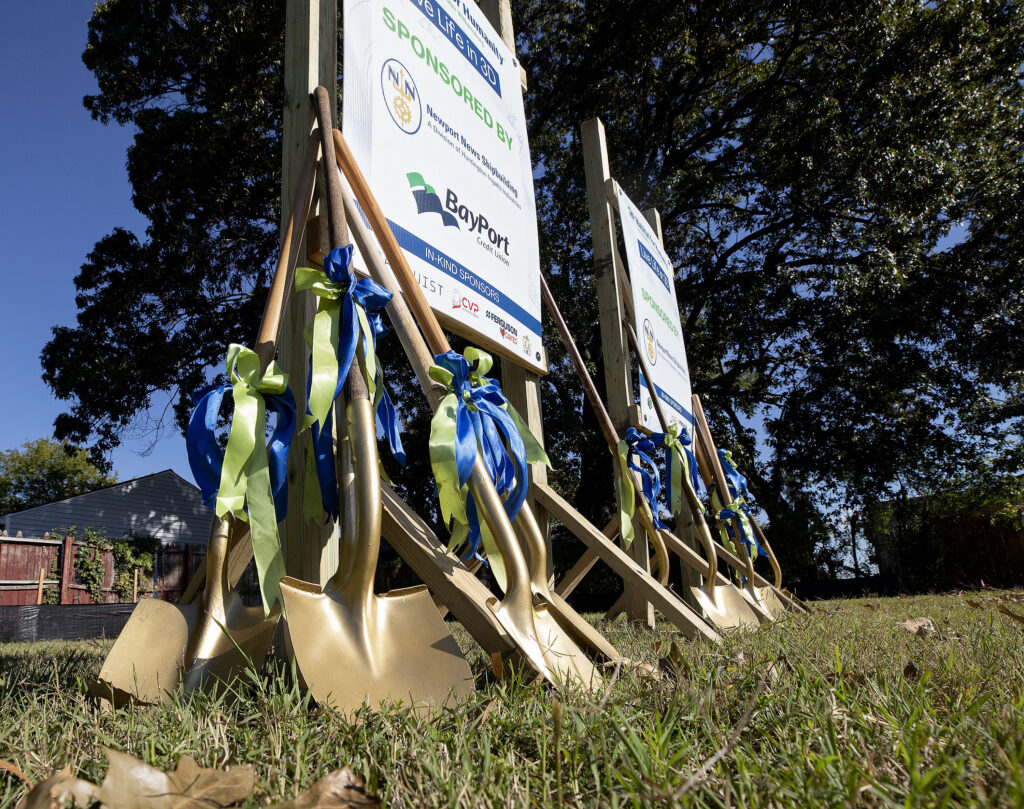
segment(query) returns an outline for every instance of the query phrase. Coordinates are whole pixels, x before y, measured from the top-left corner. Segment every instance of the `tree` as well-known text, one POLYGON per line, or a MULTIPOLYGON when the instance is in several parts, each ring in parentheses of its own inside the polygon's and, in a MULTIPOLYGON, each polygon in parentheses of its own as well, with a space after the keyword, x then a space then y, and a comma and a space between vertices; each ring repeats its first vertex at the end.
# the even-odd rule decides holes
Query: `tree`
MULTIPOLYGON (((528 110, 541 231, 542 264, 598 380, 601 358, 579 130, 580 121, 599 114, 607 126, 613 173, 636 201, 661 210, 667 248, 674 261, 692 375, 721 444, 732 447, 770 519, 773 544, 789 570, 812 576, 827 560, 837 514, 901 489, 918 493, 984 465, 1014 472, 1021 464, 1024 355, 1018 339, 1024 305, 1021 257, 1024 172, 1019 132, 1024 54, 1024 11, 1011 2, 726 2, 683 4, 661 0, 515 1, 518 48, 529 75, 528 110)), ((79 275, 79 324, 59 327, 44 352, 45 379, 72 407, 57 423, 57 433, 106 452, 160 391, 174 391, 178 423, 229 340, 251 341, 262 303, 276 237, 283 3, 219 5, 187 0, 147 5, 113 0, 97 7, 84 60, 99 78, 100 94, 85 101, 95 116, 140 127, 128 161, 137 206, 151 221, 144 244, 119 230, 99 242, 79 275)), ((552 373, 544 383, 545 426, 552 457, 564 459, 555 481, 589 517, 600 518, 613 498, 608 457, 563 351, 549 339, 552 373)), ((413 386, 400 386, 398 399, 416 440, 422 442, 425 410, 413 386)), ((431 493, 425 466, 408 479, 426 502, 431 493)))
MULTIPOLYGON (((886 3, 744 2, 686 4, 644 1, 552 4, 533 0, 517 3, 521 55, 530 75, 531 146, 542 173, 537 182, 544 260, 563 299, 572 291, 574 328, 597 359, 594 296, 580 293, 593 283, 578 123, 599 114, 607 126, 612 172, 637 201, 661 209, 668 251, 673 257, 692 374, 721 442, 732 446, 772 522, 771 538, 788 568, 811 576, 840 506, 856 507, 901 486, 920 491, 990 460, 1010 472, 1021 464, 1022 359, 1018 341, 1008 338, 1022 323, 1021 220, 1020 66, 1024 60, 1024 15, 1015 3, 886 3), (758 426, 767 440, 768 452, 757 454, 758 426)), ((591 463, 606 465, 590 436, 579 432, 569 416, 580 407, 578 395, 545 397, 549 439, 591 463)), ((566 373, 549 377, 549 387, 564 388, 566 373)))
POLYGON ((87 452, 65 442, 43 438, 23 444, 22 448, 0 452, 0 514, 5 514, 64 499, 105 487, 117 482, 115 477, 108 476, 90 462, 87 452))

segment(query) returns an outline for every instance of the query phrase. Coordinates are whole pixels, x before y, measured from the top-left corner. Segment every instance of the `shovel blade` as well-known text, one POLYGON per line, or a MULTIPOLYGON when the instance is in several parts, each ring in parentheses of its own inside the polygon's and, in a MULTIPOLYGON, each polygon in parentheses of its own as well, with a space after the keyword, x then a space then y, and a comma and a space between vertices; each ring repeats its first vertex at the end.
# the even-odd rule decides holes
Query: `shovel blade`
POLYGON ((147 704, 156 704, 168 701, 170 695, 178 686, 190 637, 197 626, 199 608, 197 602, 182 606, 152 598, 142 598, 115 642, 101 668, 97 682, 89 691, 95 695, 103 697, 118 705, 131 701, 147 704))
POLYGON ((575 688, 593 692, 597 691, 602 681, 594 665, 558 623, 544 604, 522 610, 496 598, 488 599, 487 605, 512 640, 520 656, 533 668, 546 679, 559 687, 570 689, 575 688))
POLYGON ((706 590, 702 587, 690 587, 692 592, 710 622, 722 630, 738 628, 756 628, 760 623, 756 615, 738 589, 733 586, 716 585, 706 590))
POLYGON ((364 703, 375 709, 384 703, 402 701, 422 712, 467 698, 474 691, 473 673, 424 586, 402 589, 380 596, 370 594, 346 599, 344 591, 322 591, 321 587, 286 576, 281 582, 288 634, 299 670, 315 699, 351 717, 364 703))
POLYGON ((263 665, 280 613, 277 608, 267 617, 262 607, 246 607, 236 592, 230 590, 224 597, 224 621, 219 621, 211 615, 201 621, 190 647, 190 658, 183 678, 186 690, 191 691, 207 687, 215 680, 227 682, 242 670, 250 667, 258 671, 263 665))
POLYGON ((755 588, 759 600, 763 607, 769 614, 773 620, 781 616, 786 610, 785 605, 771 587, 755 588))

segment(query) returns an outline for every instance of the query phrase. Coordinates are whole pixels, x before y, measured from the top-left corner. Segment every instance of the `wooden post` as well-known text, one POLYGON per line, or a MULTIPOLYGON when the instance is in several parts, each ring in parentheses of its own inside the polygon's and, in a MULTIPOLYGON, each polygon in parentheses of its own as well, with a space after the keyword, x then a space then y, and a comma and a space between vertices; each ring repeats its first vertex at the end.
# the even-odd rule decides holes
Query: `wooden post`
MULTIPOLYGON (((543 424, 540 391, 540 376, 515 363, 503 359, 501 365, 502 389, 511 404, 520 413, 532 432, 544 447, 543 424)), ((504 43, 515 53, 515 45, 510 0, 478 0, 479 7, 504 43)), ((553 557, 550 541, 549 515, 537 502, 531 487, 526 501, 534 514, 547 546, 548 575, 549 581, 553 574, 552 563, 553 557)), ((530 468, 530 481, 538 483, 547 484, 547 468, 542 464, 532 464, 530 468)))
POLYGON ((70 587, 74 579, 73 559, 74 551, 74 543, 71 534, 65 536, 62 547, 63 553, 59 603, 62 604, 70 603, 69 596, 70 587))
POLYGON ((133 586, 132 599, 133 603, 138 603, 139 568, 135 568, 134 572, 133 581, 133 586))
POLYGON ((40 567, 38 582, 36 601, 36 605, 41 605, 43 601, 44 578, 46 570, 46 567, 40 567))
MULTIPOLYGON (((624 273, 615 243, 616 234, 614 212, 606 199, 605 190, 606 182, 611 178, 604 127, 599 119, 595 118, 582 124, 582 141, 592 236, 594 268, 598 278, 597 288, 607 407, 614 427, 621 436, 630 425, 630 411, 634 403, 632 376, 627 338, 622 325, 625 314, 625 306, 616 274, 624 273)), ((643 623, 654 628, 654 611, 645 594, 626 580, 625 589, 627 617, 630 621, 643 623)), ((640 521, 637 517, 634 521, 635 540, 626 552, 645 572, 650 570, 648 544, 640 521)))
MULTIPOLYGON (((337 0, 288 0, 286 8, 286 40, 285 51, 281 215, 282 230, 290 215, 290 203, 297 183, 314 117, 310 96, 317 85, 325 86, 333 100, 337 93, 337 0)), ((332 525, 320 526, 304 519, 302 506, 304 474, 309 443, 299 432, 300 416, 288 459, 288 516, 280 528, 285 564, 288 574, 310 582, 324 584, 337 567, 337 549, 332 525)), ((283 322, 278 345, 279 362, 289 375, 289 382, 300 414, 304 412, 308 354, 303 338, 303 330, 312 317, 314 305, 309 295, 292 295, 283 322)))

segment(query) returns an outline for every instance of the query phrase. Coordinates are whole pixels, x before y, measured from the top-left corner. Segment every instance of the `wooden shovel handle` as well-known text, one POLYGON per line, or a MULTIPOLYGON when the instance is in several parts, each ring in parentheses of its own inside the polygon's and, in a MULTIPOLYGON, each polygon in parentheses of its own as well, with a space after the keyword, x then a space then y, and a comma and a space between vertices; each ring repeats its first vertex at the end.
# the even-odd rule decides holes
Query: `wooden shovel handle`
MULTIPOLYGON (((293 285, 299 245, 312 203, 315 178, 315 169, 319 152, 319 132, 314 130, 310 135, 304 160, 293 198, 291 212, 282 236, 279 257, 265 306, 257 339, 256 352, 260 359, 261 369, 265 370, 276 355, 277 341, 290 292, 293 285)), ((221 563, 229 587, 233 587, 242 574, 253 554, 251 541, 247 526, 239 521, 232 521, 226 552, 227 560, 221 563)), ((194 600, 205 583, 209 559, 206 564, 200 565, 178 603, 187 604, 194 600)), ((215 520, 213 530, 217 530, 219 522, 215 520)))
POLYGON ((542 274, 540 278, 542 298, 559 332, 565 347, 574 365, 587 397, 598 419, 599 425, 607 443, 613 448, 617 447, 619 439, 616 430, 595 386, 583 359, 542 274))
MULTIPOLYGON (((610 448, 615 452, 619 441, 618 435, 581 355, 542 273, 540 278, 543 301, 554 321, 577 372, 587 397, 598 418, 598 422, 610 448)), ((634 485, 640 510, 640 515, 643 526, 655 548, 658 558, 666 558, 665 570, 667 568, 667 551, 659 531, 654 523, 654 516, 645 498, 640 495, 641 487, 637 486, 634 474, 634 485)))
POLYGON ((291 212, 282 237, 278 261, 268 295, 257 339, 256 352, 260 358, 262 371, 266 369, 275 356, 278 337, 287 303, 294 281, 295 270, 298 259, 298 244, 293 248, 293 242, 301 242, 304 227, 312 204, 319 139, 319 131, 313 131, 310 135, 297 187, 293 196, 291 212))
POLYGON ((340 132, 336 128, 333 132, 337 159, 342 170, 348 180, 357 199, 393 270, 398 283, 417 323, 422 331, 432 354, 441 354, 450 350, 450 346, 420 287, 417 283, 410 267, 371 191, 367 182, 340 132))

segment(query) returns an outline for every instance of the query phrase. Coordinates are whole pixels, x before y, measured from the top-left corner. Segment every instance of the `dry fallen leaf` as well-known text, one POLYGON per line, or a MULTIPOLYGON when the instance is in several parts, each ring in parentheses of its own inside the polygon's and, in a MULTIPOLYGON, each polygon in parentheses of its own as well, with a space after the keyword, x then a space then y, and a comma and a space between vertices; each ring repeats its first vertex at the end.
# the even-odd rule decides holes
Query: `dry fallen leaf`
POLYGON ((900 626, 922 638, 927 638, 935 632, 935 626, 931 619, 923 617, 921 618, 913 618, 899 624, 900 626))
POLYGON ((865 603, 864 606, 868 609, 872 611, 877 611, 879 608, 875 605, 871 603, 865 603))
POLYGON ((66 799, 70 798, 77 807, 88 807, 98 796, 97 787, 89 782, 72 777, 69 765, 38 784, 18 801, 15 809, 59 809, 66 805, 66 799))
POLYGON ((32 783, 31 779, 16 765, 4 759, 0 759, 0 769, 9 772, 27 784, 31 787, 32 783))
POLYGON ((966 599, 966 603, 971 607, 975 609, 980 609, 983 607, 982 602, 978 601, 979 600, 966 599))
POLYGON ((200 768, 191 756, 183 756, 173 772, 166 773, 129 755, 104 748, 111 764, 98 793, 99 800, 109 809, 209 809, 228 806, 246 799, 252 794, 254 783, 254 769, 252 765, 239 766, 226 770, 200 768))
POLYGON ((909 679, 916 679, 919 675, 919 669, 913 661, 908 661, 903 671, 904 678, 909 679))
POLYGON ((1002 604, 997 604, 997 610, 1011 618, 1020 624, 1024 624, 1024 617, 1012 611, 1002 604))
POLYGON ((363 780, 356 775, 347 766, 340 770, 333 771, 316 782, 307 790, 292 800, 273 805, 270 809, 342 809, 380 807, 380 802, 376 797, 366 794, 363 780))

